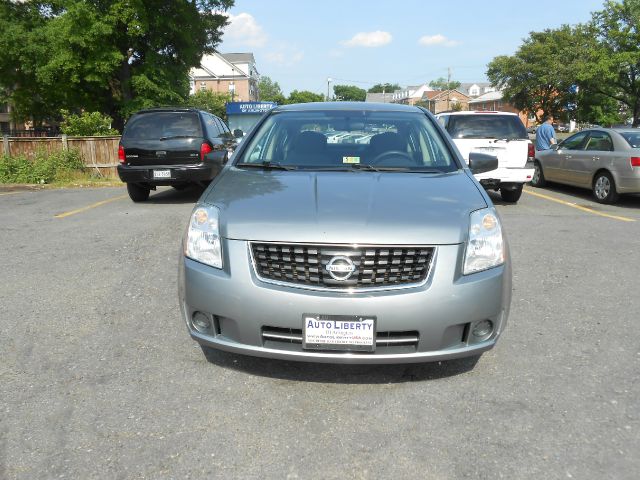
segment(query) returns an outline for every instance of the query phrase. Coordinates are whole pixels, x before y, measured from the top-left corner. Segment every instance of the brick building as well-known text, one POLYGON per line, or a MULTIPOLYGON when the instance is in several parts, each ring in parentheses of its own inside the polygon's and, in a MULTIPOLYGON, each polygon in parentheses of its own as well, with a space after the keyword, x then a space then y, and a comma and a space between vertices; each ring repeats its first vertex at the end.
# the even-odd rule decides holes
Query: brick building
POLYGON ((235 53, 223 54, 217 53, 203 56, 200 66, 192 69, 189 74, 191 87, 191 93, 208 90, 220 93, 230 94, 233 101, 257 101, 259 97, 258 86, 259 75, 255 65, 255 59, 253 53, 235 53))

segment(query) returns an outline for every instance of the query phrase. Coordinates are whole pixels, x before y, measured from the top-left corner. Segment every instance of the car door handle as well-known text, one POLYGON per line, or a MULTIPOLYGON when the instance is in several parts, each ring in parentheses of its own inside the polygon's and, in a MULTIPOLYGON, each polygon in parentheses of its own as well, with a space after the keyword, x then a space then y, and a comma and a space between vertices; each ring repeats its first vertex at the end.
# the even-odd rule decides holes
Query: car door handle
POLYGON ((597 161, 600 160, 600 157, 594 156, 593 159, 593 161, 597 161))

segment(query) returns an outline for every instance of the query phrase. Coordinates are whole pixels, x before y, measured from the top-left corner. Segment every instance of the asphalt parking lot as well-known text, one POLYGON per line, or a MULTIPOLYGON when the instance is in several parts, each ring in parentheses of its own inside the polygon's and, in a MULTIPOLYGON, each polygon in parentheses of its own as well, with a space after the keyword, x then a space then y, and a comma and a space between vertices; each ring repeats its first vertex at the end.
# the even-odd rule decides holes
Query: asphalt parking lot
POLYGON ((604 206, 591 201, 590 192, 564 187, 528 189, 517 206, 504 204, 494 195, 511 245, 514 273, 513 299, 509 324, 497 347, 477 360, 403 366, 337 366, 273 361, 217 353, 207 358, 189 337, 178 312, 176 277, 181 234, 200 191, 161 189, 145 204, 132 204, 123 188, 36 190, 0 188, 0 479, 74 478, 324 478, 636 479, 640 477, 640 297, 638 293, 640 257, 640 196, 623 198, 617 206, 604 206))

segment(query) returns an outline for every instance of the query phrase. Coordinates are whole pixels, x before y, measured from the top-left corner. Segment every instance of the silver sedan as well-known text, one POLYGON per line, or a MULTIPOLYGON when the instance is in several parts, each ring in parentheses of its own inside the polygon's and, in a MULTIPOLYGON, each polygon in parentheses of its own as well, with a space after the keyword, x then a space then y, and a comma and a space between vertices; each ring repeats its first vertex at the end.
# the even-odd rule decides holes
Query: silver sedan
POLYGON ((600 203, 615 203, 621 194, 640 193, 640 129, 613 129, 600 128, 581 131, 569 137, 549 150, 536 151, 535 170, 531 185, 542 188, 548 181, 591 189, 596 200, 600 203))
POLYGON ((179 272, 180 305, 189 333, 207 351, 212 348, 261 357, 328 363, 404 363, 434 361, 479 355, 493 347, 506 325, 511 297, 511 271, 508 247, 498 215, 490 199, 473 175, 498 168, 497 157, 472 152, 468 168, 444 129, 427 110, 403 105, 332 102, 281 106, 264 115, 196 205, 185 233, 179 272))

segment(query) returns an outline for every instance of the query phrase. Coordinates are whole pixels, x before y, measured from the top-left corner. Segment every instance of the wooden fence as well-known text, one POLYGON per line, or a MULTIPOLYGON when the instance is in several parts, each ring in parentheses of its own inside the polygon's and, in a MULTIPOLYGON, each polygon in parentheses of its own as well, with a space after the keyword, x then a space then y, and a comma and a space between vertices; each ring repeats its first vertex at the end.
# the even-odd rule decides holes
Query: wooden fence
POLYGON ((3 136, 3 154, 9 156, 25 156, 33 159, 38 152, 50 153, 73 149, 78 150, 86 168, 108 178, 117 178, 119 136, 105 137, 70 137, 63 135, 59 137, 47 137, 35 138, 13 137, 3 136))

